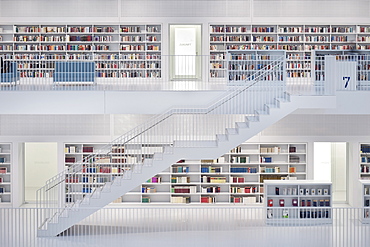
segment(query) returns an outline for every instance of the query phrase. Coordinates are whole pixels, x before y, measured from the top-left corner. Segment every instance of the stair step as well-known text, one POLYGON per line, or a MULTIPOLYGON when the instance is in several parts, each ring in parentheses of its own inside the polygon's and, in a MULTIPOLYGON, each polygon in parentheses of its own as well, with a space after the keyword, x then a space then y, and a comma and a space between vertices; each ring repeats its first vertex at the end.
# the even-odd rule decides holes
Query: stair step
POLYGON ((217 141, 215 140, 206 140, 202 141, 176 141, 175 140, 174 145, 176 148, 185 147, 190 147, 194 148, 199 147, 217 147, 217 141))
POLYGON ((102 193, 103 191, 105 193, 110 191, 111 187, 111 182, 106 182, 102 189, 102 193))
POLYGON ((249 128, 249 122, 236 122, 237 129, 238 128, 249 128))
POLYGON ((259 115, 269 115, 269 111, 263 110, 259 110, 255 112, 259 115))
POLYGON ((90 203, 90 196, 92 195, 86 195, 81 202, 81 206, 82 204, 85 205, 89 205, 90 203))
POLYGON ((259 116, 257 115, 250 115, 252 116, 247 116, 246 118, 248 122, 259 122, 259 116))
POLYGON ((217 134, 216 136, 218 141, 228 141, 228 135, 224 134, 217 134))
POLYGON ((238 134, 238 129, 234 128, 227 128, 226 131, 228 134, 234 135, 238 134))

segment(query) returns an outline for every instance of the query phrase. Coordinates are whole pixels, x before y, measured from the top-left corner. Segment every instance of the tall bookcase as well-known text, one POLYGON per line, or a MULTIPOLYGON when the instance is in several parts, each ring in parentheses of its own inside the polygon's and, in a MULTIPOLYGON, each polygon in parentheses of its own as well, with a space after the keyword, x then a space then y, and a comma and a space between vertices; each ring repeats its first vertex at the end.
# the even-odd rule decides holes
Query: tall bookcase
POLYGON ((332 189, 331 182, 326 182, 310 181, 265 181, 265 191, 266 223, 269 224, 296 225, 315 224, 326 224, 332 222, 332 189))
POLYGON ((361 199, 362 197, 361 204, 362 204, 361 207, 363 207, 363 213, 361 218, 363 223, 365 223, 369 224, 370 222, 370 181, 360 181, 361 185, 361 193, 362 191, 361 199))
POLYGON ((235 24, 231 25, 225 24, 211 24, 209 28, 210 63, 210 79, 225 78, 227 70, 226 57, 227 52, 231 50, 285 50, 287 61, 286 65, 287 73, 287 79, 292 78, 296 80, 299 78, 307 79, 313 77, 314 80, 320 79, 320 74, 313 75, 312 71, 316 66, 312 60, 312 51, 318 50, 331 51, 337 51, 337 54, 343 51, 350 51, 354 50, 367 51, 370 49, 370 25, 247 25, 235 24))
POLYGON ((0 25, 0 54, 6 59, 10 59, 14 56, 17 61, 21 78, 52 77, 54 70, 54 61, 69 60, 94 59, 96 62, 96 78, 161 78, 162 32, 161 24, 135 24, 125 25, 120 25, 0 25))
POLYGON ((65 193, 66 203, 72 203, 83 199, 85 195, 93 192, 96 188, 101 186, 108 182, 112 182, 116 176, 123 176, 125 171, 131 169, 133 164, 137 163, 145 157, 150 157, 156 151, 161 152, 163 148, 159 145, 146 145, 145 147, 140 145, 127 145, 123 147, 119 145, 115 145, 111 146, 103 143, 68 143, 70 144, 65 144, 64 153, 65 168, 67 169, 74 165, 77 162, 82 166, 77 169, 72 169, 70 173, 66 174, 65 187, 65 193))
MULTIPOLYGON (((215 160, 181 160, 171 165, 165 170, 148 179, 140 186, 132 190, 114 202, 129 204, 176 204, 180 203, 197 204, 213 204, 262 205, 264 192, 263 181, 274 179, 286 179, 303 180, 307 179, 307 143, 268 143, 264 144, 256 143, 244 143, 215 160)), ((70 166, 74 162, 78 161, 88 154, 80 151, 87 147, 96 152, 103 144, 82 144, 66 144, 65 156, 66 166, 70 166)), ((74 194, 77 200, 82 193, 83 187, 88 187, 82 181, 84 175, 80 174, 79 180, 67 184, 74 190, 67 192, 74 194)), ((107 166, 116 166, 111 157, 103 162, 107 166)), ((101 176, 114 176, 113 169, 101 176)), ((94 161, 96 166, 103 166, 94 161)), ((124 166, 125 162, 118 165, 124 166)), ((99 173, 99 169, 93 172, 99 173)))
MULTIPOLYGON (((239 50, 237 51, 228 51, 227 56, 227 70, 229 85, 241 83, 247 80, 251 80, 255 79, 256 71, 272 67, 271 66, 272 62, 278 59, 285 55, 285 51, 247 51, 239 50)), ((278 68, 275 69, 275 73, 262 75, 259 79, 264 80, 283 81, 285 69, 284 71, 283 65, 279 72, 278 68)))
POLYGON ((12 148, 10 143, 0 143, 0 208, 2 204, 3 205, 10 205, 12 202, 12 169, 13 168, 12 163, 11 152, 12 154, 12 148))
POLYGON ((360 158, 359 173, 359 179, 364 180, 369 180, 370 182, 370 143, 361 143, 359 149, 360 158))

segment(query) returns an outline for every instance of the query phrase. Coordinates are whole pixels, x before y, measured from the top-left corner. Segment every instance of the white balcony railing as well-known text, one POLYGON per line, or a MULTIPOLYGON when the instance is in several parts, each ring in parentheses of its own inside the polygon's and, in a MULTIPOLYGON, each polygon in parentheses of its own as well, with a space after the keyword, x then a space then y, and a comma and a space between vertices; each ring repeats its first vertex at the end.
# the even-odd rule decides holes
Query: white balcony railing
POLYGON ((133 207, 111 207, 101 209, 76 225, 56 237, 41 238, 36 236, 37 232, 36 214, 47 214, 48 209, 22 208, 0 208, 0 245, 9 247, 30 246, 40 247, 59 246, 149 246, 215 246, 219 247, 228 246, 255 246, 268 247, 272 246, 329 247, 366 247, 370 245, 370 226, 368 219, 364 218, 364 208, 331 208, 332 221, 328 224, 315 224, 315 219, 289 218, 281 218, 279 224, 269 225, 266 219, 266 208, 262 207, 230 206, 229 207, 204 205, 195 207, 191 206, 175 205, 177 206, 133 207))
MULTIPOLYGON (((104 59, 87 55, 78 57, 65 55, 61 56, 44 56, 8 55, 0 61, 0 91, 10 91, 79 90, 224 90, 231 86, 238 85, 249 76, 265 66, 267 62, 275 59, 281 52, 270 51, 267 55, 244 56, 240 58, 236 55, 237 51, 233 51, 221 60, 215 60, 215 57, 206 55, 192 56, 178 56, 158 55, 154 57, 129 57, 121 55, 109 56, 104 59)), ((286 59, 284 72, 289 94, 323 95, 323 85, 329 80, 325 58, 330 56, 316 56, 302 62, 290 58, 286 59)), ((337 62, 341 61, 341 71, 352 69, 351 84, 356 85, 354 90, 368 90, 370 83, 369 73, 370 69, 370 56, 364 55, 344 55, 342 56, 334 56, 337 62)), ((248 54, 248 50, 243 52, 248 54)))

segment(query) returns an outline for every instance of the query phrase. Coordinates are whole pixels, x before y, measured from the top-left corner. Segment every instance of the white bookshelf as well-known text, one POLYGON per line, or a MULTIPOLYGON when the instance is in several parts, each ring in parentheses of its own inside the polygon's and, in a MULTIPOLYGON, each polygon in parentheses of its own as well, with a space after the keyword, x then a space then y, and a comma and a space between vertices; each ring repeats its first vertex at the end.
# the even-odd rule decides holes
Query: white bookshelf
POLYGON ((351 52, 352 50, 367 51, 370 49, 370 34, 369 25, 283 25, 268 25, 222 24, 210 24, 209 31, 209 43, 211 60, 210 63, 210 79, 225 78, 227 73, 226 57, 227 51, 253 50, 271 51, 272 50, 282 50, 286 51, 287 62, 286 65, 288 79, 304 78, 317 80, 317 73, 314 78, 312 71, 315 67, 314 63, 311 59, 313 56, 312 51, 320 50, 331 51, 335 54, 341 54, 344 52, 351 52))
POLYGON ((266 223, 279 225, 282 224, 296 225, 315 224, 327 224, 332 222, 332 187, 331 182, 323 182, 307 180, 305 181, 274 181, 272 180, 264 182, 265 191, 266 223))
MULTIPOLYGON (((258 70, 262 70, 268 67, 271 67, 271 63, 276 60, 281 58, 281 56, 285 56, 285 51, 245 51, 241 50, 239 51, 228 51, 227 56, 227 67, 228 81, 229 85, 244 83, 251 80, 256 79, 253 78, 258 70)), ((266 74, 259 77, 260 80, 284 81, 283 80, 285 74, 284 68, 280 68, 280 71, 276 70, 274 74, 266 74)))
POLYGON ((359 157, 360 161, 359 168, 359 179, 364 180, 369 180, 370 183, 370 143, 361 143, 359 147, 359 157))
POLYGON ((13 170, 12 160, 11 155, 12 157, 12 147, 10 143, 0 143, 0 207, 3 205, 10 205, 12 202, 12 168, 13 170))
MULTIPOLYGON (((165 170, 149 179, 140 186, 134 189, 115 201, 115 203, 132 204, 181 204, 186 203, 198 205, 215 205, 219 204, 224 205, 262 205, 264 192, 263 181, 271 179, 286 179, 303 180, 307 179, 307 143, 244 143, 215 160, 182 160, 170 166, 165 170)), ((94 153, 104 144, 81 144, 65 144, 65 161, 74 161, 67 158, 71 158, 77 161, 82 160, 84 156, 91 154, 80 151, 85 147, 93 148, 94 153), (68 151, 72 149, 75 153, 68 151)), ((75 188, 73 196, 77 198, 82 194, 82 183, 69 183, 68 186, 75 188)), ((65 162, 66 166, 70 166, 73 162, 65 162)), ((115 166, 114 162, 110 164, 111 166, 115 166)), ((101 174, 108 176, 113 174, 101 174)))
POLYGON ((6 59, 11 59, 12 55, 17 60, 19 73, 21 78, 52 77, 54 70, 54 62, 64 60, 74 60, 93 59, 96 63, 96 78, 161 78, 162 30, 161 24, 99 25, 77 25, 0 25, 0 54, 6 59))
POLYGON ((363 213, 361 217, 362 222, 368 224, 370 223, 370 181, 362 180, 360 181, 361 185, 361 193, 362 191, 361 198, 362 198, 361 203, 362 204, 361 207, 363 207, 363 213))
POLYGON ((64 153, 65 168, 68 169, 77 163, 81 166, 77 169, 71 170, 67 175, 65 184, 66 188, 65 193, 66 203, 71 203, 83 199, 84 195, 92 192, 98 187, 104 185, 104 183, 113 181, 116 176, 121 176, 125 170, 131 169, 132 165, 142 158, 142 151, 140 147, 134 145, 129 147, 126 146, 125 154, 123 154, 124 150, 121 146, 110 146, 104 143, 68 143, 70 144, 65 144, 64 153))

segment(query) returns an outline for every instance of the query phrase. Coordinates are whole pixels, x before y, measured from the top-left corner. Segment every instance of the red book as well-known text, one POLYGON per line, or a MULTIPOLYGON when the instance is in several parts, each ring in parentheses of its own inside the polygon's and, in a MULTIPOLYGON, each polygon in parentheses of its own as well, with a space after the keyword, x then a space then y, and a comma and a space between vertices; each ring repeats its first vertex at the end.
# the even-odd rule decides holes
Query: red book
POLYGON ((273 207, 273 199, 269 199, 268 202, 268 207, 273 207))

